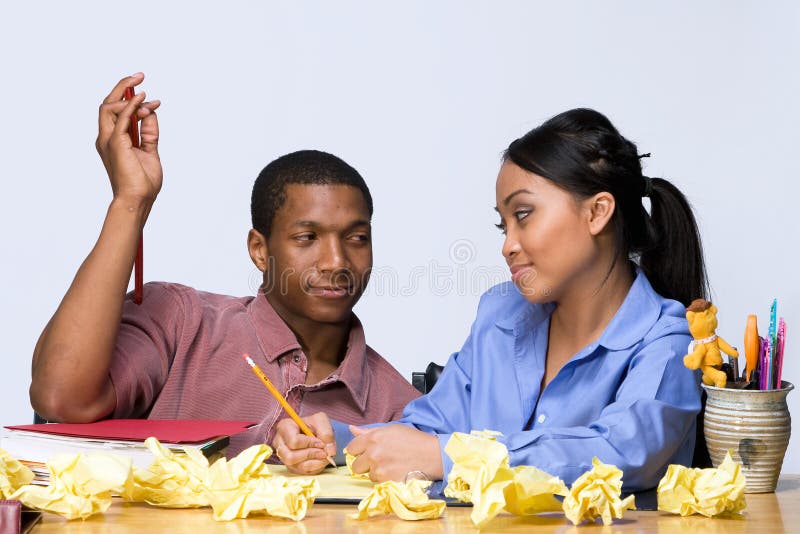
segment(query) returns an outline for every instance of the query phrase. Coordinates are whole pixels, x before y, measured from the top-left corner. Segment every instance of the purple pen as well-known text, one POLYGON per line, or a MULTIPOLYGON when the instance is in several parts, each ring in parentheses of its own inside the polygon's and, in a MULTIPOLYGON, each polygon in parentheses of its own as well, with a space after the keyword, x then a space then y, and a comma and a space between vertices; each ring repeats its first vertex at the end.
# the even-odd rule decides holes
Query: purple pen
POLYGON ((769 363, 769 337, 761 338, 761 347, 759 361, 759 390, 765 390, 769 389, 768 385, 769 381, 769 373, 768 369, 769 363))

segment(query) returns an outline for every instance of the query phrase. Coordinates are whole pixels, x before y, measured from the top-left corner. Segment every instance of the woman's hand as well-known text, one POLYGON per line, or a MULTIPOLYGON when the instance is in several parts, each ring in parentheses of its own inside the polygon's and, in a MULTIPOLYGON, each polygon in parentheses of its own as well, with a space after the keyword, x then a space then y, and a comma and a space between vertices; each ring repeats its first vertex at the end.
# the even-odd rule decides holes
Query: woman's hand
POLYGON ((161 105, 159 100, 145 102, 145 92, 138 93, 129 101, 124 100, 125 88, 138 86, 144 80, 144 74, 138 73, 119 81, 102 103, 99 112, 99 128, 96 146, 109 177, 115 199, 130 201, 152 205, 161 188, 163 174, 158 151, 159 126, 155 111, 161 105), (132 120, 140 121, 140 132, 141 144, 140 148, 134 148, 128 132, 132 120))
POLYGON ((278 457, 290 472, 307 475, 319 474, 329 465, 328 456, 336 455, 336 444, 333 430, 330 420, 323 411, 302 419, 313 431, 315 437, 306 436, 291 418, 286 418, 278 422, 275 427, 275 434, 272 442, 272 446, 278 457))
POLYGON ((443 478, 443 469, 439 441, 437 437, 402 424, 390 424, 385 426, 373 428, 361 428, 351 425, 350 429, 355 437, 347 446, 347 452, 357 457, 352 466, 354 472, 359 473, 368 472, 371 480, 375 482, 382 482, 388 480, 404 481, 407 474, 412 471, 423 471, 432 481, 443 478))

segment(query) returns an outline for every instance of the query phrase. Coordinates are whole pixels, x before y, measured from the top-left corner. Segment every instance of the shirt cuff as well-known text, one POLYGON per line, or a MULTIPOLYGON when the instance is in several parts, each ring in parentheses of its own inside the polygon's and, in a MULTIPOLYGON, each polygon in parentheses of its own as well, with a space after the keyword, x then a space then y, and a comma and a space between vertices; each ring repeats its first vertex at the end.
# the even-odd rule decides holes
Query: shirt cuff
POLYGON ((333 430, 336 443, 337 451, 333 459, 337 465, 345 465, 345 455, 343 450, 355 436, 350 432, 348 424, 335 420, 331 420, 331 423, 333 430))
POLYGON ((443 475, 442 480, 447 481, 449 473, 453 466, 453 462, 449 456, 445 452, 445 447, 452 436, 452 432, 447 434, 435 434, 439 441, 441 453, 441 458, 443 471, 443 475))

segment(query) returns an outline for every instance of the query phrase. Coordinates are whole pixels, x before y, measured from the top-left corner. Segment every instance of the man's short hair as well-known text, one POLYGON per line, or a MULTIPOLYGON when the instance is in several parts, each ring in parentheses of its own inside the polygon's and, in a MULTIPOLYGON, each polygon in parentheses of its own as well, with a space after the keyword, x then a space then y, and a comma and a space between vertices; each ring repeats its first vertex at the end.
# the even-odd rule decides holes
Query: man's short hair
POLYGON ((286 184, 321 185, 349 185, 357 188, 362 192, 368 208, 370 219, 373 212, 373 204, 370 192, 362 176, 351 166, 341 159, 331 154, 315 150, 302 150, 279 157, 270 163, 260 172, 253 186, 251 201, 252 226, 265 237, 269 237, 275 215, 286 200, 286 184))

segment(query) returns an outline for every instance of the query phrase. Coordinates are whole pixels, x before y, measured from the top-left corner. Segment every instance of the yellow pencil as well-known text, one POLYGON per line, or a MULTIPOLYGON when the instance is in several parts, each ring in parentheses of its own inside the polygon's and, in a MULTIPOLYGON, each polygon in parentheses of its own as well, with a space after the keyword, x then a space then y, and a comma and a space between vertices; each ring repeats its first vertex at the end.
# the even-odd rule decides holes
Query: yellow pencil
MULTIPOLYGON (((273 397, 277 400, 284 410, 289 416, 299 427, 304 434, 310 437, 315 437, 314 433, 304 422, 263 372, 246 353, 242 356, 250 366, 255 374, 259 377, 273 397)), ((333 467, 337 467, 331 456, 327 456, 328 461, 333 467)))

